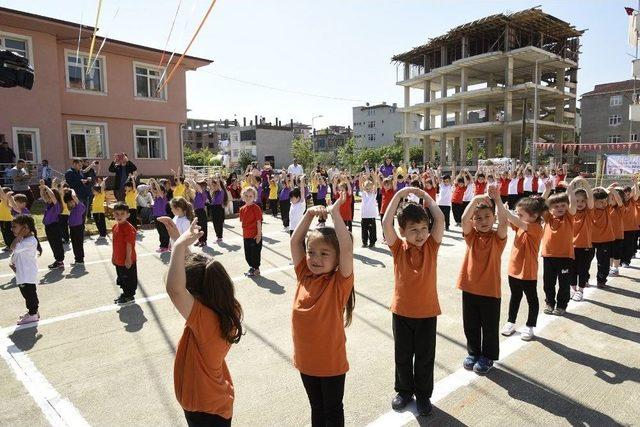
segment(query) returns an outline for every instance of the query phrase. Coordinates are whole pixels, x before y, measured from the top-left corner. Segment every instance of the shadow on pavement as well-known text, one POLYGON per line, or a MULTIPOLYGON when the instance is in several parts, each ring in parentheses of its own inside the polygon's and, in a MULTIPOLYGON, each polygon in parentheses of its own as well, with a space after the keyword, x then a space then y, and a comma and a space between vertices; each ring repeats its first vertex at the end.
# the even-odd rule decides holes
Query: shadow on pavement
POLYGON ((293 365, 293 361, 288 353, 284 351, 274 343, 270 341, 264 336, 259 333, 245 323, 243 325, 245 331, 255 336, 274 352, 277 355, 282 359, 292 365, 293 365))
POLYGON ((602 290, 606 292, 610 292, 616 294, 624 296, 631 298, 640 299, 640 293, 622 288, 615 287, 607 285, 606 287, 601 289, 602 290))
POLYGON ((28 328, 20 329, 13 332, 13 333, 7 337, 11 339, 17 348, 22 351, 27 351, 32 349, 35 345, 38 340, 42 338, 42 334, 39 334, 37 330, 37 326, 28 328))
POLYGON ((69 272, 65 277, 65 278, 70 279, 75 279, 79 278, 88 274, 88 273, 84 265, 80 264, 72 266, 72 267, 69 272))
POLYGON ((589 299, 582 299, 584 301, 602 308, 608 309, 612 312, 621 315, 636 318, 640 318, 640 311, 623 307, 611 305, 603 302, 589 299))
POLYGON ((274 239, 264 236, 263 235, 262 240, 266 243, 271 244, 275 244, 281 242, 278 240, 274 239))
POLYGON ((65 278, 64 274, 63 273, 64 269, 53 269, 44 274, 39 283, 42 284, 49 284, 54 283, 60 281, 65 278))
POLYGON ((4 251, 0 252, 0 260, 2 259, 6 259, 11 257, 11 252, 9 251, 4 251))
POLYGON ((614 337, 632 342, 636 344, 640 342, 640 333, 631 331, 626 329, 585 316, 579 314, 567 312, 565 313, 565 317, 573 321, 581 324, 595 331, 606 333, 614 337))
POLYGON ((373 258, 368 257, 360 254, 354 253, 353 258, 361 262, 366 265, 377 266, 381 266, 382 268, 386 268, 385 264, 382 262, 373 258))
POLYGON ((555 341, 550 340, 540 337, 536 337, 536 340, 552 351, 570 361, 577 364, 587 366, 594 370, 596 377, 610 384, 620 384, 626 381, 630 381, 640 383, 640 368, 627 366, 612 360, 602 358, 582 352, 555 341))
POLYGON ((168 264, 170 260, 171 254, 171 252, 164 252, 160 254, 159 258, 164 264, 168 264))
POLYGON ((209 246, 203 246, 201 249, 203 250, 201 251, 211 256, 216 256, 221 255, 224 253, 216 251, 215 249, 209 246))
POLYGON ((273 280, 267 278, 263 276, 252 276, 248 278, 255 283, 261 288, 268 289, 271 293, 279 295, 284 294, 286 291, 284 287, 273 280))
POLYGON ((434 406, 432 414, 426 417, 417 416, 416 419, 420 426, 440 426, 463 427, 468 426, 451 415, 434 406))
POLYGON ((140 331, 143 327, 144 323, 148 321, 148 319, 144 315, 142 308, 137 304, 135 303, 133 304, 121 307, 117 312, 119 316, 120 321, 125 324, 125 331, 130 332, 136 332, 140 331))
POLYGON ((375 252, 382 253, 382 254, 391 255, 391 252, 386 245, 383 247, 379 247, 375 246, 370 248, 369 249, 375 252))
POLYGON ((0 290, 8 290, 17 287, 17 285, 15 277, 13 277, 10 281, 0 285, 0 290))
POLYGON ((224 242, 219 242, 218 245, 222 248, 226 249, 228 252, 232 252, 239 251, 242 247, 238 245, 228 244, 224 242))

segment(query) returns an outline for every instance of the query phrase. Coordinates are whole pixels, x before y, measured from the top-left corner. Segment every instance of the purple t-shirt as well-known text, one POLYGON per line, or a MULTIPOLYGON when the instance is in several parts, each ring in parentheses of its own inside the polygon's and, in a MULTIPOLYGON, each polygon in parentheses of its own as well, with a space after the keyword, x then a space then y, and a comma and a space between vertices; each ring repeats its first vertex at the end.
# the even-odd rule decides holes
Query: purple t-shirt
POLYGON ((30 215, 30 211, 26 207, 20 212, 19 212, 13 209, 11 209, 12 216, 15 218, 17 216, 22 214, 23 215, 30 215))
POLYGON ((262 203, 262 196, 263 190, 261 186, 257 186, 259 187, 254 187, 256 190, 258 195, 256 200, 255 203, 259 205, 263 204, 262 203))
POLYGON ((322 200, 326 198, 327 192, 327 186, 325 185, 319 185, 317 188, 317 192, 316 199, 318 200, 322 200))
POLYGON ((204 191, 202 192, 196 192, 194 197, 193 206, 194 210, 197 209, 204 209, 205 207, 206 195, 204 191))
POLYGON ((47 205, 43 218, 43 225, 50 225, 58 222, 59 218, 58 218, 62 210, 60 203, 51 203, 47 205))
POLYGON ((157 218, 158 217, 165 216, 167 215, 166 210, 168 202, 167 201, 166 197, 156 197, 154 200, 152 211, 153 216, 157 218))
POLYGON ((211 204, 215 206, 216 205, 223 205, 224 199, 224 192, 221 190, 219 190, 213 193, 212 200, 211 204))
POLYGON ((385 178, 393 174, 393 171, 394 167, 391 163, 391 165, 388 165, 384 164, 384 165, 380 167, 380 171, 385 178))
POLYGON ((78 202, 69 212, 69 216, 68 223, 69 227, 78 226, 84 224, 84 213, 86 209, 85 205, 81 202, 78 202))
POLYGON ((288 201, 290 197, 290 195, 291 189, 288 187, 283 187, 280 193, 279 198, 280 201, 288 201))
POLYGON ((396 191, 398 191, 408 186, 408 183, 404 181, 400 181, 402 182, 398 182, 396 186, 396 191))

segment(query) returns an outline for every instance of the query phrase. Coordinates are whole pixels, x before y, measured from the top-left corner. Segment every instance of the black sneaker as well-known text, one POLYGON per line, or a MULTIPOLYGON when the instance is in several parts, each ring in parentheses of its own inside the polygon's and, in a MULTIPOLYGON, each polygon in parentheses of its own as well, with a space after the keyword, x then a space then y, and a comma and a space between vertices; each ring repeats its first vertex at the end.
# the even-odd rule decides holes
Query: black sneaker
POLYGON ((64 262, 60 261, 56 261, 49 265, 48 264, 48 268, 51 269, 57 269, 64 268, 64 262))
POLYGON ((115 300, 115 303, 118 305, 124 305, 130 303, 131 303, 134 301, 134 297, 130 296, 126 296, 123 294, 115 300))
POLYGON ((416 400, 416 405, 418 413, 421 416, 427 416, 431 414, 433 409, 432 405, 429 398, 425 398, 417 397, 416 400))
POLYGON ((392 403, 392 409, 396 410, 400 410, 405 408, 410 401, 412 400, 412 396, 410 395, 404 395, 400 393, 399 393, 393 398, 392 403))

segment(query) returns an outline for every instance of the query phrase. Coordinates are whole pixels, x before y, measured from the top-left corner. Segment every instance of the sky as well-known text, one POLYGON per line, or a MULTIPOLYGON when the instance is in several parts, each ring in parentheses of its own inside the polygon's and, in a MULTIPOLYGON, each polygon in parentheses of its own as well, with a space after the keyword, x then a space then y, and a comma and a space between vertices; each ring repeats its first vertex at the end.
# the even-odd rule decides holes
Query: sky
MULTIPOLYGON (((188 54, 214 60, 213 64, 187 74, 187 90, 188 116, 193 118, 218 119, 263 116, 272 123, 277 116, 284 123, 291 119, 310 124, 313 116, 316 129, 332 125, 352 125, 352 107, 372 103, 402 103, 404 90, 396 84, 396 75, 402 71, 390 62, 392 56, 418 46, 456 26, 496 13, 520 10, 540 5, 544 11, 588 31, 582 36, 578 91, 579 95, 592 89, 595 84, 631 78, 631 61, 634 50, 627 42, 627 17, 623 6, 639 6, 632 1, 606 0, 561 0, 555 1, 485 0, 218 0, 202 30, 188 54)), ((209 0, 130 0, 104 0, 99 24, 99 35, 171 51, 184 49, 210 4, 209 0), (179 2, 180 8, 171 37, 167 40, 179 2)), ((1 6, 94 26, 98 0, 0 0, 1 6)))

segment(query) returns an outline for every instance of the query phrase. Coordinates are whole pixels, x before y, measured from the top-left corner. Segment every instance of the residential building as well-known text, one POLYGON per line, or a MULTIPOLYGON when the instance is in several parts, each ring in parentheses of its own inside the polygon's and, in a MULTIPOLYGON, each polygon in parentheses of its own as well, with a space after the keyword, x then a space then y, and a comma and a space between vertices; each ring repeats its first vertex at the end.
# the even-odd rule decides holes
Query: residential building
POLYGON ((181 127, 187 121, 186 72, 211 64, 211 60, 187 56, 168 84, 159 90, 163 67, 158 66, 163 55, 161 50, 109 38, 102 47, 103 37, 96 37, 93 57, 89 58, 90 43, 94 28, 71 22, 0 7, 0 48, 7 48, 28 58, 35 71, 35 82, 31 91, 20 88, 0 88, 4 102, 0 102, 0 133, 4 135, 18 156, 36 164, 46 158, 54 169, 62 171, 69 167, 71 159, 77 157, 101 160, 101 174, 108 174, 107 167, 115 153, 125 152, 137 166, 142 175, 151 176, 165 175, 170 168, 177 169, 182 160, 181 127))
MULTIPOLYGON (((432 38, 426 44, 395 56, 391 59, 403 67, 403 75, 396 84, 404 88, 404 106, 398 110, 406 115, 400 137, 406 140, 413 138, 422 138, 425 161, 439 159, 441 163, 466 165, 467 145, 470 140, 473 148, 473 165, 477 165, 479 145, 483 143, 488 158, 498 155, 523 159, 527 141, 554 142, 557 146, 574 141, 575 128, 578 60, 581 31, 568 23, 545 13, 537 7, 518 12, 492 15, 454 28, 444 35, 432 38), (412 130, 415 113, 425 116, 420 130, 412 130), (423 97, 411 100, 411 89, 422 90, 423 97), (472 122, 469 115, 474 112, 478 113, 472 122)), ((404 156, 408 160, 408 148, 404 156)))
POLYGON ((344 145, 347 140, 352 137, 353 134, 350 127, 338 126, 330 126, 326 128, 318 130, 314 130, 312 138, 313 142, 314 151, 335 153, 338 148, 344 145))
POLYGON ((294 132, 294 137, 296 138, 300 138, 307 139, 311 137, 311 126, 309 125, 298 122, 293 122, 292 125, 294 132))
POLYGON ((183 145, 195 151, 199 150, 206 149, 215 153, 219 152, 219 142, 229 140, 229 133, 232 128, 238 126, 238 120, 209 120, 188 118, 186 124, 183 129, 183 145))
MULTIPOLYGON (((598 144, 607 143, 638 142, 638 136, 640 132, 640 122, 629 120, 629 106, 633 104, 634 80, 623 81, 606 83, 595 85, 594 89, 583 94, 580 100, 581 114, 581 144, 598 144)), ((579 156, 586 161, 594 161, 597 154, 627 154, 628 149, 620 150, 610 146, 605 146, 601 149, 596 151, 582 151, 579 156)), ((637 153, 640 151, 632 148, 630 152, 637 153)), ((640 91, 640 83, 636 82, 637 88, 640 91)))
MULTIPOLYGON (((399 111, 396 102, 389 106, 385 101, 380 104, 360 106, 353 107, 353 128, 356 145, 360 147, 377 147, 387 145, 392 145, 395 141, 395 137, 403 131, 403 126, 404 114, 399 111)), ((420 131, 422 116, 416 112, 408 115, 407 119, 410 132, 416 133, 420 131)), ((419 138, 410 138, 411 145, 415 145, 419 143, 419 138)))

